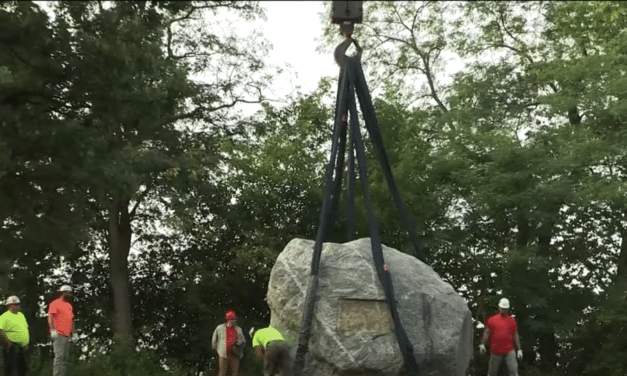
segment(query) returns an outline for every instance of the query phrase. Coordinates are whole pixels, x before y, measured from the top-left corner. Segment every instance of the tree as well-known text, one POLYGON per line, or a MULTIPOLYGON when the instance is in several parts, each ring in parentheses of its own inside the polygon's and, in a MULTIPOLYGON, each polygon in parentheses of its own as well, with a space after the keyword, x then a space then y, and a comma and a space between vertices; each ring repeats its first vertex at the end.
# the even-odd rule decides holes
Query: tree
MULTIPOLYGON (((70 177, 70 171, 62 167, 70 158, 61 140, 72 133, 72 125, 61 120, 58 113, 67 111, 72 107, 65 103, 59 92, 63 87, 62 62, 49 58, 59 53, 53 33, 45 26, 48 21, 47 15, 31 2, 21 2, 7 5, 0 12, 2 35, 0 39, 0 141, 2 145, 0 168, 0 180, 2 207, 0 215, 2 223, 1 240, 2 248, 1 257, 3 266, 2 278, 11 275, 10 270, 15 259, 35 258, 41 260, 49 251, 66 253, 74 249, 77 242, 86 240, 87 235, 84 223, 88 210, 76 204, 76 197, 82 196, 81 188, 70 177)), ((2 281, 2 289, 8 288, 7 281, 2 281)))
MULTIPOLYGON (((137 325, 137 338, 148 347, 154 347, 162 359, 174 358, 197 372, 216 369, 215 353, 209 346, 213 329, 223 321, 224 311, 235 308, 239 316, 239 325, 245 329, 270 315, 265 299, 270 272, 277 255, 293 237, 312 238, 316 228, 321 197, 321 186, 326 138, 330 136, 329 122, 332 110, 322 105, 322 97, 328 92, 329 82, 324 82, 317 92, 296 99, 286 107, 280 109, 265 103, 263 112, 245 121, 241 138, 226 139, 220 147, 225 156, 223 169, 229 173, 219 175, 218 190, 196 190, 194 196, 186 198, 196 205, 176 219, 176 235, 152 235, 150 241, 153 255, 141 254, 137 260, 135 274, 134 321, 137 325), (168 265, 168 272, 161 269, 160 265, 168 265)), ((252 355, 245 358, 241 367, 252 370, 255 366, 252 355)))
MULTIPOLYGON (((117 3, 59 2, 53 9, 55 20, 47 25, 45 15, 32 3, 16 4, 18 18, 12 21, 16 31, 7 34, 5 45, 18 68, 34 70, 34 78, 53 84, 43 87, 51 92, 45 110, 35 111, 36 116, 50 117, 62 125, 49 130, 40 140, 54 140, 61 150, 38 148, 44 160, 54 158, 50 168, 64 172, 60 179, 52 181, 51 189, 63 192, 68 201, 60 204, 66 211, 75 207, 85 211, 92 233, 82 226, 84 234, 104 234, 103 238, 87 239, 108 251, 111 283, 115 313, 115 331, 123 342, 132 339, 131 287, 129 283, 128 258, 134 233, 133 222, 139 220, 149 222, 176 206, 177 197, 187 194, 199 180, 203 186, 212 184, 212 172, 217 169, 218 158, 215 152, 221 138, 233 132, 228 110, 240 102, 258 101, 267 78, 260 59, 264 46, 250 53, 231 36, 225 40, 208 29, 200 29, 192 39, 187 28, 198 23, 203 12, 238 11, 248 18, 259 14, 257 4, 237 2, 196 3, 188 2, 174 4, 153 2, 117 3), (49 35, 42 42, 42 52, 35 61, 29 61, 14 53, 19 46, 26 46, 35 31, 49 35), (187 75, 208 69, 230 70, 228 76, 218 73, 216 82, 209 79, 193 81, 187 75), (26 37, 16 23, 28 23, 30 17, 39 21, 32 26, 33 34, 26 37), (209 127, 193 126, 198 121, 204 121, 209 127)), ((28 124, 38 130, 37 118, 28 124)), ((18 134, 9 141, 19 140, 18 134)), ((5 18, 15 15, 4 13, 5 18)), ((30 81, 23 86, 33 86, 30 81)))
MULTIPOLYGON (((232 68, 230 60, 247 61, 259 71, 262 63, 253 55, 243 53, 236 47, 200 32, 196 39, 184 38, 177 40, 172 30, 177 22, 190 22, 204 8, 214 11, 225 4, 213 3, 197 6, 192 2, 163 16, 159 14, 158 3, 142 5, 118 3, 91 15, 86 6, 63 2, 59 19, 69 25, 80 25, 83 18, 94 16, 89 26, 77 26, 82 32, 78 53, 82 57, 80 66, 92 68, 81 79, 80 93, 93 100, 89 114, 83 120, 95 125, 105 141, 93 147, 96 171, 89 168, 89 181, 85 183, 93 190, 92 198, 103 214, 101 228, 105 230, 110 258, 110 279, 114 300, 116 331, 124 340, 132 337, 132 329, 129 275, 127 266, 133 232, 132 223, 139 214, 140 206, 144 205, 143 215, 154 218, 160 214, 159 206, 150 205, 150 198, 162 202, 169 197, 176 200, 177 192, 187 192, 196 181, 211 181, 211 171, 217 168, 214 145, 220 134, 221 123, 216 117, 228 115, 224 110, 242 101, 259 100, 259 97, 242 97, 237 87, 255 85, 260 91, 264 82, 256 82, 253 75, 247 83, 244 79, 247 73, 232 68), (187 78, 188 70, 210 69, 217 65, 233 69, 227 81, 220 77, 217 82, 195 83, 187 78), (190 127, 180 128, 179 122, 186 119, 209 121, 215 125, 212 135, 190 127), (177 46, 190 56, 175 55, 177 46), (104 179, 91 180, 94 172, 104 179), (194 45, 204 37, 210 42, 194 45), (220 54, 217 62, 211 54, 220 54), (185 103, 191 101, 191 108, 185 103)), ((253 14, 258 8, 229 3, 231 7, 253 14)))
MULTIPOLYGON (((418 105, 415 120, 407 123, 401 115, 392 121, 407 127, 407 131, 394 130, 401 135, 414 132, 419 138, 387 136, 394 144, 388 148, 404 150, 393 169, 416 164, 416 171, 403 170, 420 184, 407 194, 427 191, 433 196, 412 209, 426 238, 430 238, 428 218, 440 218, 439 226, 431 234, 434 265, 468 299, 477 316, 481 316, 480 301, 496 302, 502 293, 512 298, 520 324, 526 353, 539 352, 538 366, 544 373, 556 370, 559 352, 564 353, 559 341, 585 316, 588 305, 597 301, 595 289, 606 287, 614 244, 609 238, 599 244, 596 239, 606 237, 613 229, 605 208, 610 187, 600 196, 588 196, 589 189, 607 178, 607 160, 614 160, 614 146, 596 133, 597 118, 608 125, 608 111, 616 111, 613 98, 621 98, 608 84, 623 79, 616 50, 620 44, 620 24, 605 39, 594 35, 595 26, 611 24, 611 14, 621 15, 622 5, 607 2, 596 9, 594 3, 579 3, 575 6, 555 3, 480 3, 446 4, 396 2, 370 4, 363 25, 358 26, 357 37, 365 48, 364 61, 403 94, 396 113, 403 114, 402 106, 418 105), (452 77, 452 85, 437 83, 442 76, 442 56, 462 57, 467 67, 452 77), (443 23, 443 7, 459 12, 443 23), (424 82, 424 88, 413 89, 415 82, 424 82), (498 59, 490 62, 490 53, 495 53, 498 59), (572 28, 585 18, 582 28, 572 28), (605 42, 613 48, 602 47, 605 42)), ((528 363, 536 363, 533 355, 525 357, 528 363)), ((614 141, 621 138, 613 132, 614 141)))

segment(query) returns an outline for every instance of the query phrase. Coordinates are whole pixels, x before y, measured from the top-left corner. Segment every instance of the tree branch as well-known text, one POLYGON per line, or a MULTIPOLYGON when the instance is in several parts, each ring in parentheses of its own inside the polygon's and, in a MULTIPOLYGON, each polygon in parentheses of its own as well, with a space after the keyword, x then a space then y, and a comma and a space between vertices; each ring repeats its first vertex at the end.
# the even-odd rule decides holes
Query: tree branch
MULTIPOLYGON (((395 4, 393 8, 394 8, 394 12, 398 18, 400 22, 399 23, 406 29, 411 33, 413 32, 413 29, 411 29, 407 26, 403 20, 402 16, 399 14, 397 5, 396 1, 391 3, 395 4)), ((416 12, 416 16, 419 12, 416 12)))
POLYGON ((9 51, 13 56, 26 65, 38 71, 40 70, 32 64, 16 52, 11 45, 10 45, 5 41, 1 41, 1 42, 9 51))
POLYGON ((199 106, 192 111, 188 112, 172 117, 164 122, 163 124, 170 124, 180 120, 199 118, 203 117, 204 114, 213 112, 228 108, 233 108, 237 103, 257 104, 268 99, 249 100, 237 98, 228 103, 227 103, 214 107, 209 107, 199 106))
POLYGON ((172 40, 173 35, 172 34, 171 26, 169 24, 166 30, 167 30, 167 53, 169 58, 174 58, 174 57, 171 46, 172 40))
POLYGON ((426 75, 431 92, 432 96, 437 103, 440 108, 446 113, 450 112, 449 111, 440 99, 437 93, 432 75, 427 58, 423 57, 423 62, 425 66, 425 75, 426 75))
POLYGON ((153 187, 151 186, 153 185, 150 185, 140 193, 136 200, 135 204, 131 210, 129 214, 129 219, 131 220, 134 218, 137 208, 146 197, 153 187))
POLYGON ((190 10, 183 16, 170 20, 167 24, 168 27, 177 22, 183 21, 189 19, 195 11, 199 10, 210 9, 227 8, 231 8, 241 10, 248 8, 253 9, 248 5, 239 5, 240 1, 230 1, 228 2, 219 2, 216 4, 207 4, 205 1, 205 5, 199 6, 192 6, 190 10))
POLYGON ((168 30, 174 23, 189 19, 190 17, 196 9, 196 7, 192 6, 192 7, 184 16, 177 18, 174 19, 168 22, 167 24, 168 30))
POLYGON ((412 24, 410 32, 411 32, 412 36, 413 37, 416 24, 418 14, 421 12, 417 11, 414 14, 413 21, 412 19, 412 24))

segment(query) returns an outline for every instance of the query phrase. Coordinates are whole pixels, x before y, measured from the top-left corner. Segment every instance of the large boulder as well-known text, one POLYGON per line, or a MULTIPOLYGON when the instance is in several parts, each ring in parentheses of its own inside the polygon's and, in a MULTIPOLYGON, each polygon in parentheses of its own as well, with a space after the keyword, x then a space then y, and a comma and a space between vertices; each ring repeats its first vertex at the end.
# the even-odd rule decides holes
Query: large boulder
MULTIPOLYGON (((319 284, 312 325, 312 331, 304 375, 317 376, 337 375, 366 376, 392 376, 405 375, 404 364, 395 333, 392 317, 373 262, 370 239, 365 238, 343 244, 324 243, 319 272, 319 284)), ((438 376, 464 376, 472 354, 472 331, 471 314, 463 298, 431 268, 414 257, 383 245, 384 259, 391 276, 401 322, 414 348, 414 353, 421 375, 438 376)), ((295 344, 298 339, 311 266, 314 241, 294 239, 285 248, 278 258, 271 272, 267 298, 271 311, 271 324, 283 333, 287 340, 295 344)))

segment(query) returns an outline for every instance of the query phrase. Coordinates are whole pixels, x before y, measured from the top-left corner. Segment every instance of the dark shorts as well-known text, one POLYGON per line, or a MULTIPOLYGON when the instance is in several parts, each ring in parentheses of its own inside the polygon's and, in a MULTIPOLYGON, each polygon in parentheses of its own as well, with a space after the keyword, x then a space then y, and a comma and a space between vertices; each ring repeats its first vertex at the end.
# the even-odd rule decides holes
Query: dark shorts
POLYGON ((4 346, 2 352, 3 350, 4 376, 11 376, 15 375, 20 376, 26 376, 28 372, 28 358, 28 349, 23 348, 18 345, 13 343, 13 344, 4 346))

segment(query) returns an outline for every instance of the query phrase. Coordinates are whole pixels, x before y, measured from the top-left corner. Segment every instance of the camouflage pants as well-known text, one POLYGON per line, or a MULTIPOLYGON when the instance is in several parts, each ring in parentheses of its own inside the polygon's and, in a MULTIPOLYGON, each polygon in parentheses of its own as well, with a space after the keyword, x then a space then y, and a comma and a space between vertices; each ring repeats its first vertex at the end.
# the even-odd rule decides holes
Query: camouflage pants
POLYGON ((290 352, 290 347, 288 343, 283 341, 276 341, 268 344, 266 348, 264 362, 264 376, 290 376, 291 372, 292 362, 290 352))

